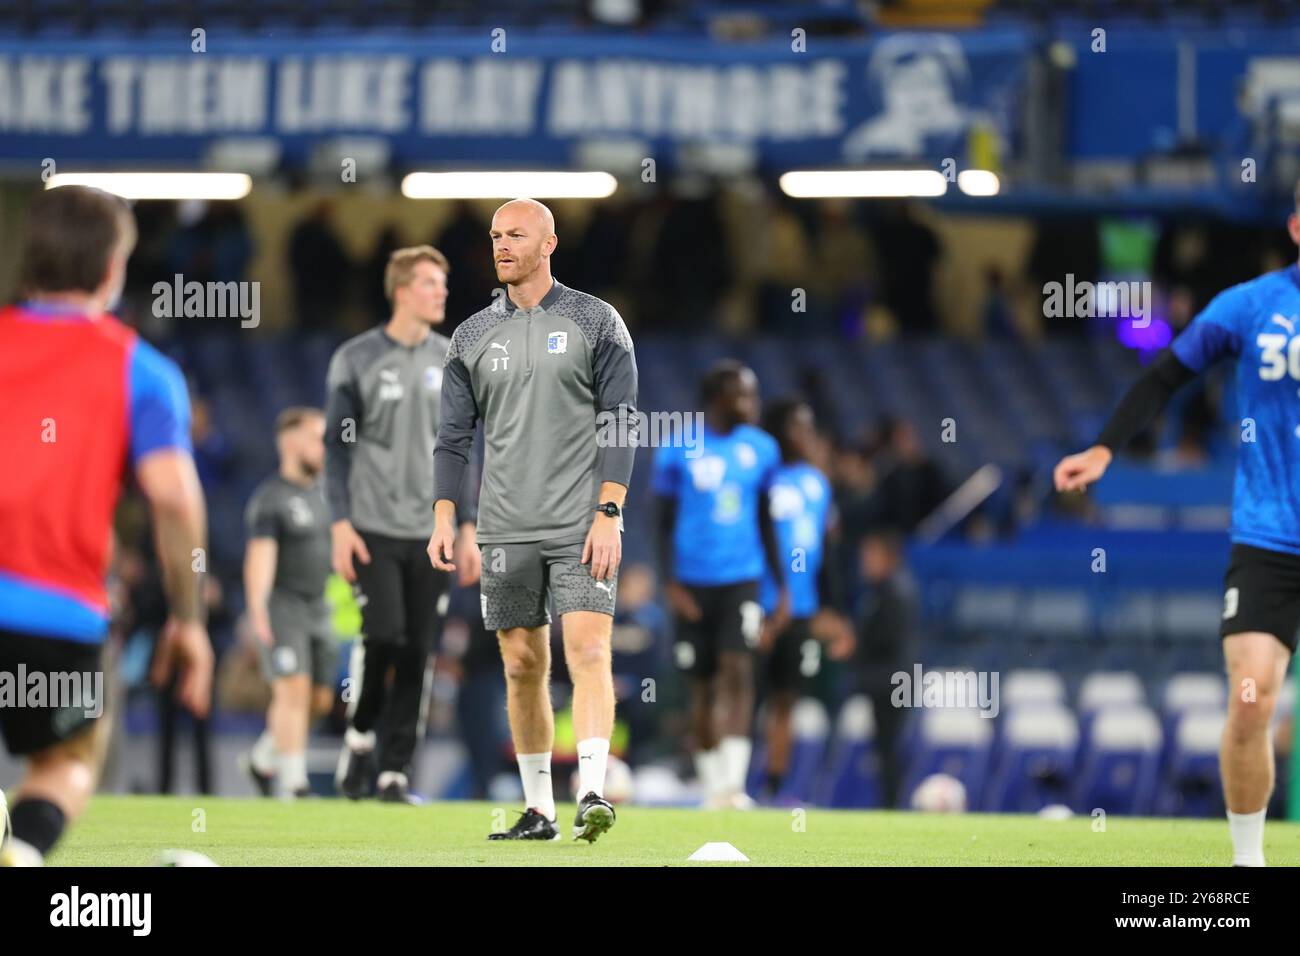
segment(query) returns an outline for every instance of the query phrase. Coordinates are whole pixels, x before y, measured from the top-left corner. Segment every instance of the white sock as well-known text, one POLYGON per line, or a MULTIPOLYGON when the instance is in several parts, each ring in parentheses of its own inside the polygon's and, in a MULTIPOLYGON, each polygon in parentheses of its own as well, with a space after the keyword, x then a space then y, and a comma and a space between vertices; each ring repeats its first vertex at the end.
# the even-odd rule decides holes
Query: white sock
POLYGON ((748 774, 752 748, 752 740, 746 736, 729 736, 722 739, 719 748, 722 768, 721 772, 725 793, 732 794, 744 793, 746 789, 746 778, 748 774))
POLYGON ((253 767, 260 773, 267 775, 274 774, 276 769, 276 755, 273 735, 268 727, 259 737, 251 749, 250 760, 253 767))
POLYGON ((590 792, 595 792, 598 796, 602 796, 609 750, 609 740, 601 738, 588 738, 577 743, 579 774, 579 790, 578 794, 579 800, 590 792))
POLYGON ((279 772, 276 780, 277 790, 281 796, 291 795, 301 789, 305 789, 308 783, 305 752, 279 754, 279 772))
POLYGON ((405 773, 392 771, 385 771, 380 773, 377 782, 377 789, 382 790, 386 787, 395 782, 399 783, 404 786, 409 786, 409 782, 405 773))
POLYGON ((376 738, 374 730, 362 733, 349 726, 345 732, 345 742, 348 748, 355 753, 367 753, 374 749, 376 738))
POLYGON ((703 787, 706 799, 719 795, 724 790, 724 781, 721 762, 722 758, 719 750, 715 749, 707 751, 700 750, 695 753, 694 760, 699 779, 703 787))
POLYGON ((1263 851, 1263 838, 1267 807, 1256 812, 1241 814, 1228 811, 1227 815, 1234 852, 1233 864, 1238 866, 1259 867, 1266 866, 1263 851))
POLYGON ((551 751, 535 754, 518 754, 517 759, 524 790, 526 807, 536 809, 549 820, 555 821, 557 817, 555 806, 551 772, 551 751))

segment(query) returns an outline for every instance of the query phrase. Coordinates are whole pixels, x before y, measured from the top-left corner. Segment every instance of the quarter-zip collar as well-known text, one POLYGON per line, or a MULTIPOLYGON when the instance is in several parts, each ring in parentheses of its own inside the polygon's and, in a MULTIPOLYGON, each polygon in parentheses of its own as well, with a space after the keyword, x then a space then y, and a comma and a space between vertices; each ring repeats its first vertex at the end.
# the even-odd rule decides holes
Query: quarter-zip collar
MULTIPOLYGON (((565 288, 559 281, 553 278, 551 287, 536 307, 544 310, 552 306, 565 288)), ((503 298, 506 310, 511 314, 520 309, 512 300, 507 291, 503 298)))

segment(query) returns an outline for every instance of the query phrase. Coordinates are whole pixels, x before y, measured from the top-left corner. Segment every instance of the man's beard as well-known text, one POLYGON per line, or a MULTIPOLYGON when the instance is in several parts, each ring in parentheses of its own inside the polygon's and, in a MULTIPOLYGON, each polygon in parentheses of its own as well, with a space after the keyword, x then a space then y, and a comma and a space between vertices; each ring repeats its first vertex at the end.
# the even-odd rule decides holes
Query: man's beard
POLYGON ((516 282, 523 281, 533 274, 538 268, 540 261, 540 255, 536 256, 521 256, 515 258, 515 264, 516 282))
POLYGON ((322 466, 301 458, 299 462, 301 471, 306 477, 315 478, 322 472, 322 466))

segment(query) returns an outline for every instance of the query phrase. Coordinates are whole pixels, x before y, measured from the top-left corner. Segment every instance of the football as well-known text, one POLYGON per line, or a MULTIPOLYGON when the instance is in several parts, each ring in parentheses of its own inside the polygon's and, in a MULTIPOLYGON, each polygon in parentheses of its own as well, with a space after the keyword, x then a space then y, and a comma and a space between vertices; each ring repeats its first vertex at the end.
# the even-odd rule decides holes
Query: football
POLYGON ((912 797, 912 807, 916 810, 935 813, 960 813, 965 811, 967 806, 965 786, 956 778, 948 774, 938 773, 929 776, 918 786, 912 797))

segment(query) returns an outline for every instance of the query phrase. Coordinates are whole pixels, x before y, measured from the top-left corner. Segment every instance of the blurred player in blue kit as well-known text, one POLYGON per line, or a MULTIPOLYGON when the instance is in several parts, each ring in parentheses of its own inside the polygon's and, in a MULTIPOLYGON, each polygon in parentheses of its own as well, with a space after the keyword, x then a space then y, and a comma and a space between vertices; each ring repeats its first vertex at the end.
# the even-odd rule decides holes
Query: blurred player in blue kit
POLYGON ((774 628, 781 592, 770 570, 763 576, 759 595, 766 619, 760 638, 766 690, 767 795, 776 795, 788 768, 792 743, 791 717, 804 681, 820 672, 823 642, 828 642, 831 655, 839 660, 847 657, 854 647, 853 633, 841 611, 842 599, 834 562, 828 558, 828 539, 835 521, 830 481, 812 462, 816 452, 817 434, 813 410, 800 399, 782 399, 770 404, 764 414, 763 428, 777 440, 781 457, 768 497, 781 557, 788 569, 789 617, 784 630, 774 628))
POLYGON ((696 746, 695 760, 707 807, 752 808, 745 786, 752 748, 750 737, 755 697, 753 655, 759 644, 764 620, 758 585, 766 567, 778 591, 770 624, 777 633, 784 629, 790 605, 786 571, 772 519, 772 491, 782 458, 776 440, 756 426, 759 412, 758 381, 752 369, 726 359, 710 369, 703 378, 700 395, 704 413, 703 448, 661 447, 655 459, 651 483, 657 502, 657 539, 661 574, 676 623, 674 654, 677 665, 691 680, 691 724, 696 746))

